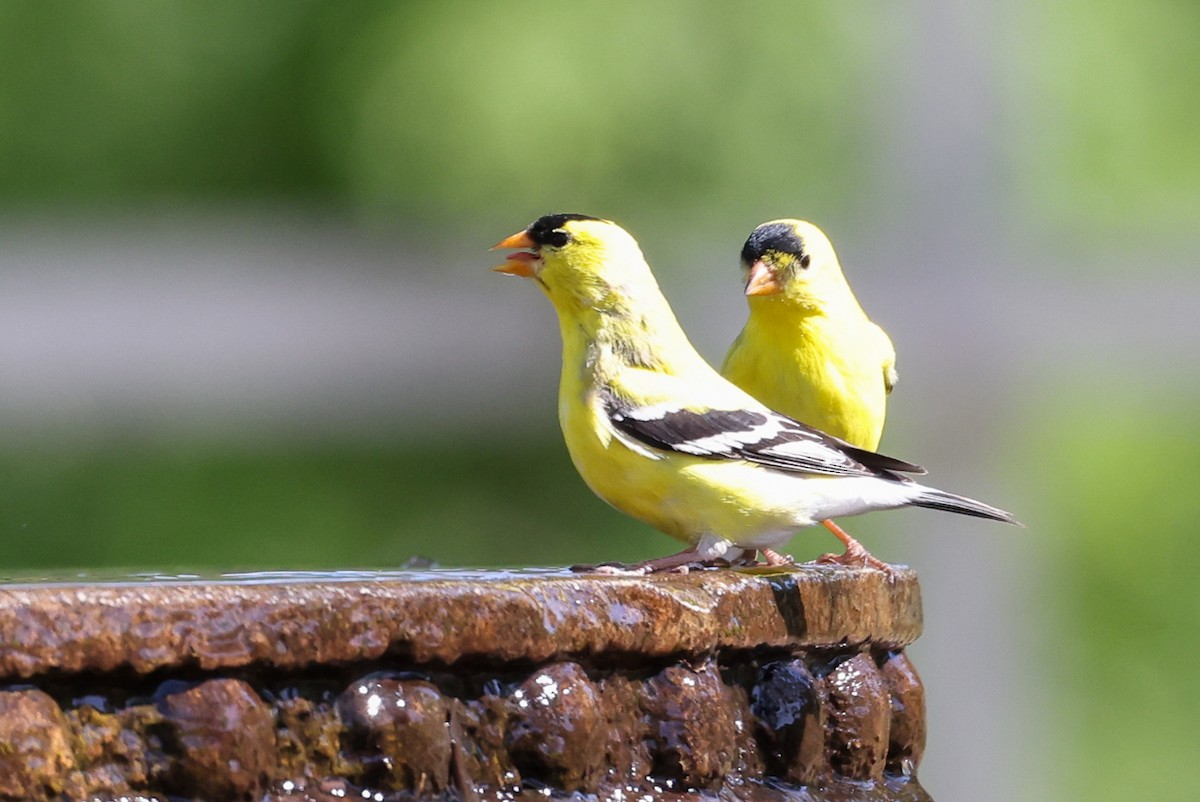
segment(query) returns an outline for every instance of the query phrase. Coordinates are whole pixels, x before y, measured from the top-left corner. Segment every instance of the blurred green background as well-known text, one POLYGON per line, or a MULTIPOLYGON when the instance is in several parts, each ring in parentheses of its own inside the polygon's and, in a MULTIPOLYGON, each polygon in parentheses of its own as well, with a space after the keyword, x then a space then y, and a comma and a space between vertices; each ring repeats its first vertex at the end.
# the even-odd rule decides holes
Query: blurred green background
MULTIPOLYGON (((1200 751, 1195 673, 1200 595, 1194 521, 1200 511, 1200 345, 1195 318, 1200 248, 1200 4, 1162 1, 963 4, 932 0, 895 3, 545 3, 41 2, 0 4, 0 571, 23 576, 76 570, 389 567, 420 554, 447 566, 556 564, 656 556, 676 544, 608 509, 584 488, 566 458, 554 421, 558 341, 551 308, 531 287, 491 275, 487 246, 547 211, 578 211, 618 219, 638 237, 697 347, 717 361, 745 318, 735 255, 757 223, 785 215, 812 219, 829 233, 865 308, 894 336, 901 370, 882 449, 929 466, 933 483, 1010 508, 1030 526, 1022 531, 920 511, 868 516, 851 524, 877 555, 921 571, 928 631, 912 650, 930 693, 931 734, 922 780, 938 800, 1193 799, 1186 761, 1200 751)), ((792 543, 798 557, 830 550, 829 537, 811 530, 792 543)))

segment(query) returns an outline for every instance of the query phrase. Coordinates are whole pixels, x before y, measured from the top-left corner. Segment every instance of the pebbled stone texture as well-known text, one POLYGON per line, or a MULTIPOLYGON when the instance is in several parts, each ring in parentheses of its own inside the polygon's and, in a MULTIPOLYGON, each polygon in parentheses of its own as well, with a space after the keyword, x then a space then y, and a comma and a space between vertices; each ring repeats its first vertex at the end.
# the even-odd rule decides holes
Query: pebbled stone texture
POLYGON ((689 790, 707 787, 724 777, 730 769, 735 755, 735 718, 740 715, 721 680, 717 666, 707 662, 698 670, 682 665, 669 666, 645 683, 642 693, 642 709, 649 727, 652 759, 651 776, 689 790))
POLYGON ((557 663, 536 671, 511 694, 506 745, 516 767, 522 775, 541 778, 549 785, 569 791, 597 792, 603 767, 606 721, 598 687, 579 664, 557 663))
POLYGON ((442 573, 327 579, 272 577, 270 581, 0 586, 0 701, 0 801, 69 799, 288 800, 538 799, 576 793, 603 798, 791 800, 929 800, 915 779, 925 740, 923 688, 902 648, 920 633, 920 605, 915 575, 904 571, 893 585, 876 572, 806 567, 765 573, 719 570, 644 579, 581 577, 558 573, 442 573))
POLYGON ((761 669, 751 690, 752 712, 760 732, 759 741, 768 768, 775 774, 786 777, 791 782, 803 784, 819 781, 826 763, 824 732, 828 706, 822 701, 816 680, 802 659, 791 659, 766 663, 761 669))
POLYGON ((270 709, 245 681, 231 679, 212 679, 189 688, 171 692, 169 682, 157 705, 164 721, 157 730, 163 751, 177 756, 163 778, 163 787, 170 792, 181 795, 195 794, 205 798, 245 798, 264 788, 273 773, 276 750, 274 718, 270 709))
POLYGON ((859 780, 881 780, 888 747, 891 707, 885 684, 871 656, 860 652, 840 662, 825 676, 825 698, 827 702, 826 743, 830 767, 840 775, 859 780))
POLYGON ((347 746, 363 756, 359 762, 364 771, 355 778, 362 784, 389 790, 413 789, 418 793, 442 791, 447 787, 451 750, 447 703, 436 686, 423 680, 404 680, 384 675, 374 675, 355 682, 338 699, 335 712, 348 732, 347 746))
POLYGON ((925 692, 915 668, 903 652, 888 653, 881 664, 880 673, 888 689, 891 708, 891 717, 889 731, 888 770, 899 775, 912 774, 923 757, 926 739, 925 702, 925 692))
POLYGON ((0 798, 20 799, 27 795, 45 797, 60 793, 67 787, 70 775, 75 768, 75 760, 71 745, 71 731, 65 716, 52 698, 40 690, 30 689, 0 693, 0 798))

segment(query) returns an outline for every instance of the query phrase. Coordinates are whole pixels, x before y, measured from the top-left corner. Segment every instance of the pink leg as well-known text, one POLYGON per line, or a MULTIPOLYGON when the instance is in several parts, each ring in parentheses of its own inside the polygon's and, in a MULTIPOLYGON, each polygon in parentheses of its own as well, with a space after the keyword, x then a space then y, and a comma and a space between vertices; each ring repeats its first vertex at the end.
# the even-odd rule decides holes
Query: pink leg
POLYGON ((688 573, 688 566, 701 560, 694 545, 677 553, 655 558, 631 565, 576 566, 572 570, 588 569, 592 572, 600 574, 620 576, 638 576, 671 571, 679 573, 688 573))
POLYGON ((821 523, 845 544, 845 551, 842 555, 826 554, 818 558, 816 562, 823 564, 837 564, 852 567, 870 567, 881 571, 894 578, 896 572, 892 566, 876 558, 868 552, 866 548, 831 520, 826 520, 821 523))
POLYGON ((760 551, 767 565, 772 566, 780 566, 795 565, 795 560, 791 555, 781 554, 769 548, 763 548, 758 550, 760 551))

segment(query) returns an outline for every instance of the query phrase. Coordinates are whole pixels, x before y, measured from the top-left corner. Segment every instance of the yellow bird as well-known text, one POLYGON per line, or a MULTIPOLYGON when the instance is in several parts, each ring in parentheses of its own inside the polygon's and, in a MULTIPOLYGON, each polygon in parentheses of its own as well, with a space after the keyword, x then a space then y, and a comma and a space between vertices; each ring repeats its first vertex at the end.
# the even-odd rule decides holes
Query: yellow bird
POLYGON ((547 295, 558 313, 563 348, 558 414, 568 451, 583 479, 596 494, 617 509, 688 544, 683 551, 625 569, 637 573, 686 568, 695 561, 735 560, 762 550, 770 563, 785 561, 770 549, 789 539, 796 529, 835 517, 906 506, 919 506, 1016 523, 1010 514, 986 504, 915 483, 903 473, 924 473, 918 466, 858 448, 773 411, 720 376, 691 346, 661 293, 636 241, 616 224, 581 214, 546 215, 494 247, 518 249, 496 271, 533 280, 547 295))
MULTIPOLYGON (((896 384, 895 351, 887 334, 867 317, 846 280, 831 242, 819 228, 803 220, 783 219, 761 224, 750 235, 740 252, 750 313, 746 325, 726 355, 722 371, 725 377, 769 407, 865 450, 876 450, 885 420, 887 396, 896 384)), ((890 567, 875 558, 856 540, 830 520, 822 522, 846 545, 844 555, 824 555, 820 561, 871 565, 887 571, 890 567)))

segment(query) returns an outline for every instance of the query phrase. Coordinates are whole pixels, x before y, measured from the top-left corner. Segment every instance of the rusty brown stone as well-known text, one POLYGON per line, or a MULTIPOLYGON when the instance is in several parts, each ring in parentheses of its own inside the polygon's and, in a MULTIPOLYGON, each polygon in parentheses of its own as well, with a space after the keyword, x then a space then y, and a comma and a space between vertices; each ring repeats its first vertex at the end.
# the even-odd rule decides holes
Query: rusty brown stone
POLYGON ((510 718, 507 747, 524 779, 535 779, 548 785, 570 791, 593 792, 597 790, 605 757, 605 716, 600 704, 600 693, 581 666, 575 663, 557 663, 536 671, 512 693, 510 700, 510 718))
POLYGON ((642 703, 652 744, 652 775, 677 784, 680 789, 703 788, 724 777, 734 761, 736 735, 732 708, 715 663, 708 662, 698 670, 678 665, 666 668, 648 682, 642 703))
POLYGON ((728 776, 750 777, 775 776, 776 772, 768 772, 767 765, 759 740, 759 733, 755 725, 756 719, 751 710, 750 696, 753 689, 745 687, 732 679, 736 672, 723 667, 722 677, 725 684, 725 695, 731 705, 731 716, 733 721, 735 734, 734 759, 728 776))
POLYGON ((273 581, 0 587, 0 670, 33 673, 28 682, 49 689, 0 691, 0 799, 185 798, 287 800, 459 798, 466 802, 495 798, 540 799, 553 794, 697 799, 696 790, 731 800, 926 800, 914 775, 924 747, 924 690, 900 648, 920 631, 920 607, 915 577, 906 571, 893 586, 876 572, 804 567, 783 571, 704 571, 685 576, 602 578, 548 572, 401 576, 361 581, 273 581), (2 782, 19 776, 16 797, 2 782))
POLYGON ((270 711, 247 682, 231 679, 215 679, 203 682, 186 690, 165 694, 159 703, 164 722, 164 750, 174 757, 172 774, 164 780, 167 789, 183 795, 235 800, 249 798, 271 781, 276 761, 274 722, 270 711))
POLYGON ((303 697, 293 693, 285 693, 277 698, 274 708, 276 722, 277 774, 284 777, 301 777, 348 776, 353 772, 341 750, 341 741, 344 731, 343 722, 333 713, 333 703, 303 697))
POLYGON ((881 780, 887 752, 891 709, 886 686, 870 656, 860 653, 838 663, 825 678, 825 699, 827 703, 828 762, 833 770, 844 777, 861 780, 881 780))
MULTIPOLYGON (((81 767, 86 767, 84 792, 95 795, 102 793, 121 794, 146 785, 152 773, 151 765, 144 742, 138 733, 146 730, 143 719, 148 711, 145 707, 128 708, 121 716, 110 712, 102 701, 86 700, 66 714, 72 730, 75 734, 76 754, 81 767)), ((156 711, 148 717, 156 724, 162 721, 156 711)))
POLYGON ((792 570, 757 573, 728 570, 621 579, 563 573, 464 576, 438 573, 364 581, 315 580, 137 584, 15 585, 0 587, 0 678, 21 678, 45 672, 109 672, 126 666, 140 673, 197 664, 205 671, 258 664, 293 670, 314 664, 365 662, 392 655, 423 663, 481 656, 491 660, 543 662, 569 655, 638 654, 648 658, 703 653, 715 648, 752 648, 766 645, 815 647, 866 644, 899 649, 916 639, 920 629, 920 599, 915 574, 903 568, 891 582, 881 572, 803 565, 792 570))
MULTIPOLYGON (((121 732, 116 743, 110 753, 111 759, 108 767, 121 770, 115 777, 122 777, 131 788, 143 788, 170 774, 171 758, 163 749, 161 734, 164 728, 164 718, 158 707, 152 703, 142 704, 132 704, 120 710, 115 716, 121 727, 121 732)), ((127 791, 124 787, 109 788, 101 786, 95 790, 127 791)))
POLYGON ((49 695, 36 689, 0 692, 0 799, 37 801, 57 797, 66 787, 69 772, 76 767, 70 743, 70 730, 63 712, 49 695))
POLYGON ((601 703, 606 717, 604 750, 610 765, 614 768, 613 781, 637 784, 651 774, 652 758, 642 706, 645 681, 614 673, 605 679, 601 687, 601 703))
POLYGON ((440 792, 447 787, 451 753, 451 742, 447 704, 437 687, 426 681, 396 678, 385 674, 365 677, 353 683, 339 699, 337 705, 339 716, 346 725, 351 745, 358 753, 364 771, 357 779, 369 786, 392 790, 412 789, 418 793, 440 792))
POLYGON ((889 692, 891 708, 891 718, 889 730, 889 742, 886 768, 889 772, 904 776, 913 775, 924 754, 926 738, 925 691, 914 666, 904 652, 888 652, 879 670, 889 692))
POLYGON ((801 784, 817 781, 825 769, 825 708, 815 678, 801 659, 771 661, 763 665, 751 694, 753 714, 762 734, 762 742, 766 752, 764 756, 775 771, 794 783, 801 784))
POLYGON ((506 738, 510 712, 509 701, 498 681, 487 682, 482 696, 452 708, 450 723, 455 782, 461 788, 466 778, 473 778, 474 782, 493 788, 509 788, 520 783, 520 776, 508 750, 506 738))

